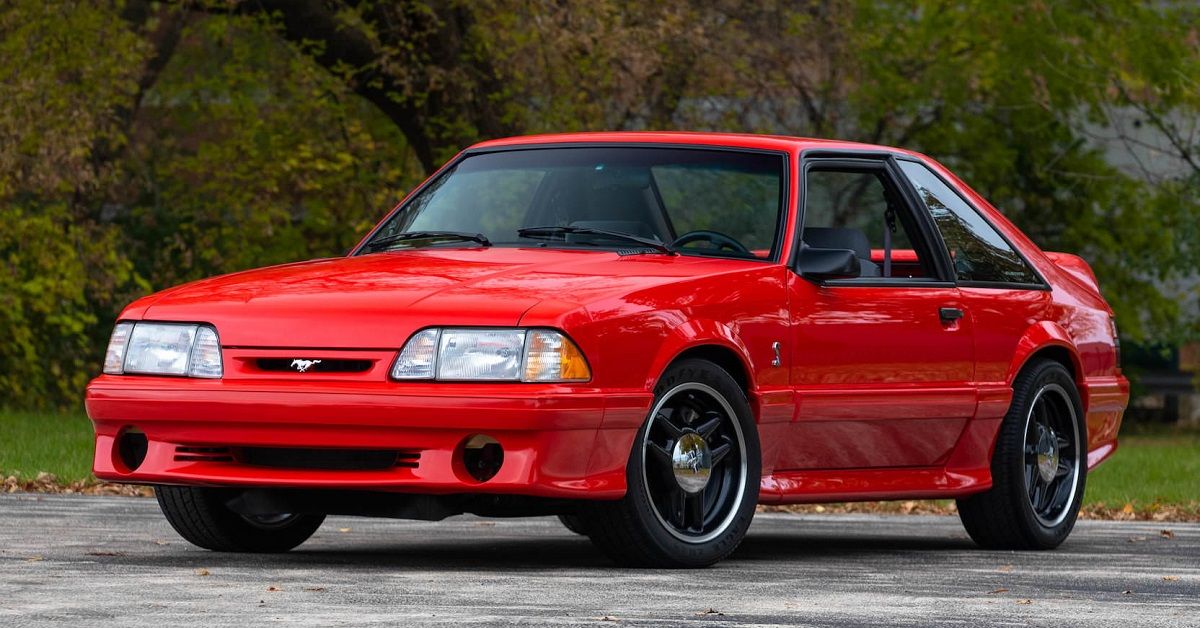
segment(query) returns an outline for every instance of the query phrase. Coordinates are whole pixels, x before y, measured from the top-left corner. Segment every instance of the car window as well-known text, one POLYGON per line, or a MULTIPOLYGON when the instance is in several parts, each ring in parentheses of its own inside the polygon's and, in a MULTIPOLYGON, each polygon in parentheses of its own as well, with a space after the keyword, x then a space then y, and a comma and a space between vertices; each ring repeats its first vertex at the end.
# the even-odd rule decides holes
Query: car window
POLYGON ((860 276, 887 279, 906 279, 935 277, 926 247, 913 245, 919 241, 918 228, 907 206, 898 200, 886 184, 883 169, 846 170, 821 168, 808 170, 806 180, 803 240, 809 247, 847 249, 855 251, 860 263, 860 276))
POLYGON ((449 232, 483 235, 494 245, 590 248, 636 248, 636 241, 587 231, 617 232, 676 246, 684 254, 767 260, 776 252, 783 205, 785 158, 780 154, 723 150, 626 146, 606 147, 535 148, 468 155, 416 194, 377 231, 370 242, 389 240, 378 247, 366 246, 362 252, 429 245, 470 246, 461 239, 397 239, 390 236, 414 232, 449 232), (542 227, 533 233, 521 230, 542 227))
POLYGON ((1035 284, 1041 283, 1035 273, 993 227, 955 191, 925 165, 909 161, 901 161, 900 166, 914 187, 935 221, 949 250, 958 281, 1035 284))

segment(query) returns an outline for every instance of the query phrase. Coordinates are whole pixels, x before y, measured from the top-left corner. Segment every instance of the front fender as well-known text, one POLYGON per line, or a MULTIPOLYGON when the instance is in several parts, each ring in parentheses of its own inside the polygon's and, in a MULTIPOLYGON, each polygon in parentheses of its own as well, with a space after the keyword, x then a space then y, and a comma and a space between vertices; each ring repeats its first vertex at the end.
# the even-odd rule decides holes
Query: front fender
POLYGON ((647 374, 646 389, 651 391, 672 361, 681 354, 690 349, 703 346, 719 346, 736 354, 748 378, 749 393, 753 393, 756 387, 753 374, 756 372, 747 347, 728 325, 713 320, 699 319, 684 322, 669 329, 651 362, 647 374))

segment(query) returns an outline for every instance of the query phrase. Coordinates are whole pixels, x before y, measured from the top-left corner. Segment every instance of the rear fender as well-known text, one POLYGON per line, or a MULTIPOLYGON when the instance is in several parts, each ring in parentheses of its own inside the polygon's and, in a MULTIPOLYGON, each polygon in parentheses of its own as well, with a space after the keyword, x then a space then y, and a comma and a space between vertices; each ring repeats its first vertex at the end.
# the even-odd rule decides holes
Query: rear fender
POLYGON ((1011 386, 1019 373, 1037 352, 1050 347, 1061 347, 1069 357, 1076 382, 1079 387, 1082 395, 1084 381, 1083 376, 1083 366, 1075 346, 1069 334, 1057 323, 1050 321, 1039 321, 1028 328, 1024 333, 1018 343, 1005 380, 1011 386))

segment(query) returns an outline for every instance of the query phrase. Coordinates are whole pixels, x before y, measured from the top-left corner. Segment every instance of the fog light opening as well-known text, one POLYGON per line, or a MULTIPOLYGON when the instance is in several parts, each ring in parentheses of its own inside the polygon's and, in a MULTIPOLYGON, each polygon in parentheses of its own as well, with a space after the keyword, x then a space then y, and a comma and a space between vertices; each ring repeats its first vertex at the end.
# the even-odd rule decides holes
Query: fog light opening
POLYGON ((503 463, 503 450, 500 444, 495 439, 485 435, 474 435, 467 440, 462 447, 462 460, 466 471, 471 477, 480 482, 486 482, 497 474, 503 463))
POLYGON ((136 471, 146 459, 148 445, 148 439, 142 431, 135 428, 124 428, 117 439, 117 451, 120 461, 128 472, 136 471))

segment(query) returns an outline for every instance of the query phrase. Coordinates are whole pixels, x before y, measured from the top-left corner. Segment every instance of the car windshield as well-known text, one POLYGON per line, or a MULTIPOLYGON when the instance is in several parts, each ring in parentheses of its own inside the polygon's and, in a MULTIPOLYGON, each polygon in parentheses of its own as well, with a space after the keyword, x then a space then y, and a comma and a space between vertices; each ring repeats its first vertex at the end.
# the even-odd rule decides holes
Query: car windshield
POLYGON ((615 146, 611 147, 529 148, 466 155, 422 189, 380 227, 359 254, 419 247, 521 246, 624 249, 647 253, 702 255, 750 259, 770 259, 776 252, 784 193, 784 157, 779 154, 736 150, 615 146))

